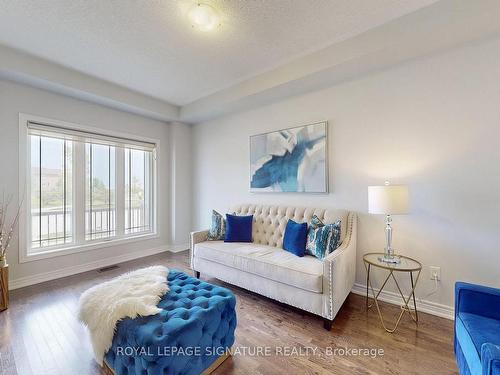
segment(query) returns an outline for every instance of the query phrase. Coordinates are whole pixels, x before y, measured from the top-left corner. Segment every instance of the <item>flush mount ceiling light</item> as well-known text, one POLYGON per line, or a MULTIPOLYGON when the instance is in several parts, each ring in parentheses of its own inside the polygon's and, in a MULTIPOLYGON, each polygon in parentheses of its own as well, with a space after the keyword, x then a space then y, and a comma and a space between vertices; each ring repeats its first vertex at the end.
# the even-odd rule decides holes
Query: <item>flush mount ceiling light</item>
POLYGON ((219 15, 215 9, 209 5, 200 3, 198 3, 189 11, 188 16, 191 22, 192 27, 201 31, 206 32, 212 30, 216 27, 220 25, 220 19, 219 15))

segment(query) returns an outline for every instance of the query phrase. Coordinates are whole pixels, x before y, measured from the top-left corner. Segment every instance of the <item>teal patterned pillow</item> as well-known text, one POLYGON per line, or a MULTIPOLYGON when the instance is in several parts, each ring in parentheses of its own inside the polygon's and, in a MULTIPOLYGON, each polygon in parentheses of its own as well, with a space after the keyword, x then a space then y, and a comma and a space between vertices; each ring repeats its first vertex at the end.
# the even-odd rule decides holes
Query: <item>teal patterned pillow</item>
POLYGON ((324 224, 315 214, 312 218, 308 231, 305 254, 312 255, 321 260, 334 251, 340 244, 341 221, 339 220, 332 224, 324 224))
POLYGON ((207 238, 207 239, 212 241, 217 240, 224 240, 226 223, 225 222, 225 218, 215 210, 212 210, 212 215, 211 224, 207 238))

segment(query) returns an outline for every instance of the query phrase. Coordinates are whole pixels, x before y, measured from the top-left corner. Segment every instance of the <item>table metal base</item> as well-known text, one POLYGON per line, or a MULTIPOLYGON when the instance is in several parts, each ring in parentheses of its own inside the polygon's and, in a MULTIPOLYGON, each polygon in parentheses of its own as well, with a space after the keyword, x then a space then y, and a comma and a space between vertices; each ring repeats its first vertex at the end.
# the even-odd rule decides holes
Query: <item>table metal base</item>
POLYGON ((371 290, 375 306, 376 306, 379 317, 383 327, 388 333, 392 333, 396 331, 403 315, 406 311, 413 321, 418 325, 418 315, 415 296, 415 289, 422 269, 415 271, 408 271, 410 276, 411 286, 411 291, 407 298, 405 297, 394 274, 394 270, 388 270, 389 272, 381 287, 376 294, 370 279, 370 275, 371 263, 364 262, 365 267, 367 274, 366 299, 366 305, 367 309, 371 308, 374 304, 369 304, 369 289, 371 290), (379 306, 378 299, 379 296, 382 291, 391 277, 394 281, 404 304, 401 307, 401 311, 393 327, 389 329, 386 325, 379 306), (413 272, 418 272, 414 283, 413 272), (413 307, 409 306, 410 299, 413 299, 413 307))

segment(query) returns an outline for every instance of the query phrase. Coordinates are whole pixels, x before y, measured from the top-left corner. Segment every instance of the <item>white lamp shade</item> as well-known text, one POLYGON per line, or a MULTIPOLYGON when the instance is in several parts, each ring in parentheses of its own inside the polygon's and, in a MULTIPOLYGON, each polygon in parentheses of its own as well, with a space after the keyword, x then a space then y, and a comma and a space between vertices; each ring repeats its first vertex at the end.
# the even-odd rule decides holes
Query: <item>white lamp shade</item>
POLYGON ((408 187, 405 185, 388 185, 384 186, 368 186, 368 203, 369 205, 368 212, 374 214, 381 214, 390 215, 405 214, 409 212, 408 202, 409 198, 408 187))

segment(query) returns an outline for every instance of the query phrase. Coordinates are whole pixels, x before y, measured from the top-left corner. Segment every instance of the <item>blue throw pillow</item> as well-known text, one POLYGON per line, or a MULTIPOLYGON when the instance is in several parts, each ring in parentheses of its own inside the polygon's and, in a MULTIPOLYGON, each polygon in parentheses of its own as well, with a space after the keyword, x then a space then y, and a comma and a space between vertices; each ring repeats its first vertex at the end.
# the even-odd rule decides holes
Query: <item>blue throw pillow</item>
POLYGON ((311 220, 310 226, 307 235, 307 241, 305 253, 316 257, 321 260, 334 251, 340 244, 341 222, 340 220, 332 224, 324 224, 315 214, 311 220))
POLYGON ((246 216, 242 216, 226 214, 226 226, 224 242, 252 242, 252 229, 253 215, 246 216))
POLYGON ((223 240, 225 236, 225 226, 226 226, 224 217, 221 214, 214 210, 212 210, 212 215, 211 224, 207 238, 207 239, 212 241, 215 240, 223 240))
POLYGON ((300 257, 303 257, 305 253, 307 234, 307 223, 297 223, 292 220, 288 220, 287 225, 285 231, 283 243, 283 249, 296 255, 300 257))

